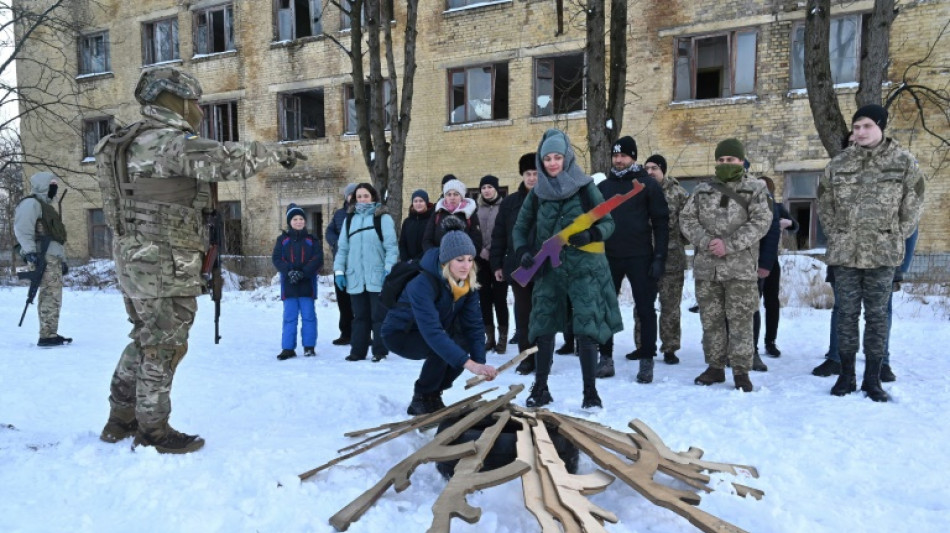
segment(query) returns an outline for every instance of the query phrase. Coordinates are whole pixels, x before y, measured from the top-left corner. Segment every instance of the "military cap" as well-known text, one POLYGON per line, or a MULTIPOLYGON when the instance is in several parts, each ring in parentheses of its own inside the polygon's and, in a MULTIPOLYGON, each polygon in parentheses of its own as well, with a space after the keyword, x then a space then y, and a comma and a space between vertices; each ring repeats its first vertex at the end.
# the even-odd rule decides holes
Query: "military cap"
POLYGON ((202 93, 199 82, 195 77, 172 67, 159 67, 143 72, 138 82, 134 93, 137 101, 144 105, 153 101, 161 92, 166 91, 186 100, 198 100, 202 93))

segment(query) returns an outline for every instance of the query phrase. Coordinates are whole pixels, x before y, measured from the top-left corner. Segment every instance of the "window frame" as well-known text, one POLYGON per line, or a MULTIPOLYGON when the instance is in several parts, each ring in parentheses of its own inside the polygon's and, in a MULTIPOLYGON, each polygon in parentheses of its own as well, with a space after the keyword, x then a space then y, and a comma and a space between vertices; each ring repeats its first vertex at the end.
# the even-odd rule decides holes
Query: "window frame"
MULTIPOLYGON (((354 101, 354 113, 355 111, 355 104, 354 83, 345 83, 343 86, 343 135, 357 135, 355 115, 351 125, 350 102, 354 101)), ((390 125, 395 102, 392 101, 392 94, 390 80, 384 80, 385 118, 385 131, 390 131, 390 125)), ((365 82, 368 91, 370 90, 369 81, 365 82)))
MULTIPOLYGON (((351 15, 348 15, 341 7, 340 12, 341 17, 340 20, 340 31, 348 31, 352 29, 351 15)), ((381 0, 389 2, 390 13, 395 17, 395 9, 394 0, 381 0)), ((363 4, 364 8, 361 13, 360 19, 361 23, 361 28, 365 23, 365 8, 366 4, 364 0, 363 4)), ((351 5, 350 0, 340 0, 342 5, 343 3, 351 5)), ((395 22, 394 18, 391 22, 395 22)))
POLYGON ((181 60, 180 47, 179 25, 177 16, 142 22, 142 49, 143 65, 146 66, 172 62, 181 60), (173 41, 173 57, 158 59, 157 56, 156 43, 157 34, 155 30, 157 26, 166 23, 170 24, 171 33, 173 41))
POLYGON ((78 75, 83 76, 87 76, 107 73, 111 73, 111 48, 109 40, 109 30, 104 30, 91 33, 80 35, 78 39, 77 51, 78 55, 78 75), (86 51, 93 48, 91 40, 102 38, 100 45, 103 49, 103 53, 104 57, 102 70, 93 70, 94 56, 90 52, 88 61, 86 51))
POLYGON ((203 113, 203 117, 199 130, 200 136, 220 142, 239 142, 240 116, 238 112, 238 100, 233 100, 203 103, 199 105, 203 113), (227 135, 224 131, 224 123, 230 126, 227 135), (226 120, 222 121, 222 115, 226 115, 226 120))
POLYGON ((114 117, 110 116, 102 116, 82 120, 83 132, 82 131, 83 151, 83 160, 89 160, 95 158, 94 150, 99 141, 104 137, 111 133, 114 123, 114 117), (95 127, 98 131, 91 129, 95 127))
POLYGON ((759 43, 760 39, 758 27, 753 27, 690 35, 678 36, 673 39, 673 81, 671 102, 703 101, 756 95, 758 84, 759 43), (698 56, 698 41, 713 39, 719 37, 725 37, 728 54, 729 79, 729 95, 722 94, 722 86, 719 87, 719 97, 697 98, 698 56), (737 60, 739 55, 738 44, 740 35, 752 35, 754 39, 754 50, 751 74, 752 74, 751 91, 736 93, 736 84, 737 60), (680 45, 681 41, 688 41, 689 58, 689 89, 690 93, 688 98, 681 98, 677 96, 680 79, 678 63, 680 56, 680 45))
POLYGON ((586 73, 587 67, 586 54, 583 50, 570 53, 538 57, 534 59, 532 117, 550 117, 586 111, 586 104, 587 78, 586 73), (556 60, 566 58, 579 56, 581 61, 580 79, 581 83, 580 108, 571 110, 557 111, 558 93, 556 60), (551 63, 551 112, 542 114, 538 104, 540 96, 540 67, 542 63, 551 63))
POLYGON ((236 51, 235 24, 233 2, 194 10, 193 15, 192 33, 193 43, 193 56, 212 55, 236 51), (213 50, 215 41, 214 26, 211 22, 212 15, 220 11, 223 15, 224 37, 224 50, 213 50), (199 19, 203 16, 206 21, 203 26, 208 29, 205 40, 200 39, 200 28, 199 19))
POLYGON ((484 63, 446 69, 447 89, 447 124, 451 126, 508 119, 511 111, 506 107, 510 106, 510 95, 509 91, 510 75, 508 62, 497 62, 493 63, 484 63), (470 106, 469 89, 469 79, 468 72, 477 69, 484 69, 491 68, 491 118, 470 118, 468 110, 470 106), (453 120, 454 110, 458 108, 454 104, 455 86, 453 80, 453 75, 459 73, 465 75, 464 86, 464 119, 457 121, 453 120), (498 104, 499 66, 504 66, 504 72, 505 105, 504 116, 498 116, 495 109, 498 104))
MULTIPOLYGON (((783 179, 784 188, 783 193, 784 204, 792 216, 801 221, 800 217, 796 216, 797 209, 793 209, 793 204, 807 205, 809 210, 808 233, 808 240, 805 247, 799 245, 797 249, 808 249, 821 247, 827 244, 825 235, 818 217, 818 201, 817 188, 822 172, 817 170, 812 171, 802 170, 785 172, 783 179), (808 194, 803 194, 802 188, 793 184, 796 179, 809 180, 808 194)), ((800 231, 804 228, 804 224, 800 224, 800 231)))
POLYGON ((275 41, 279 42, 316 37, 324 33, 323 25, 324 13, 322 0, 273 0, 273 21, 275 41), (310 22, 310 34, 301 36, 298 26, 297 1, 306 2, 308 11, 306 16, 310 22), (290 35, 284 36, 282 32, 282 13, 286 13, 285 17, 289 17, 290 23, 288 31, 290 35), (288 7, 282 7, 281 2, 286 2, 288 7), (319 12, 314 16, 315 7, 319 12))
POLYGON ((87 252, 90 258, 101 258, 108 259, 112 257, 112 248, 113 234, 106 219, 104 210, 101 208, 91 208, 86 210, 87 228, 87 252), (101 222, 97 221, 97 218, 101 218, 101 222), (101 247, 97 244, 101 241, 101 247))
POLYGON ((287 142, 308 141, 327 137, 326 116, 326 90, 322 87, 315 87, 310 89, 292 91, 278 94, 279 137, 281 142, 287 142), (322 105, 321 114, 322 131, 318 128, 313 128, 317 133, 312 137, 303 136, 305 128, 302 122, 303 110, 301 96, 307 93, 320 93, 322 105), (288 113, 296 114, 294 129, 297 137, 291 138, 289 127, 288 113))
MULTIPOLYGON (((832 80, 834 86, 853 84, 860 80, 861 52, 866 33, 867 15, 862 13, 851 13, 831 17, 831 24, 848 19, 856 19, 856 34, 853 38, 852 50, 853 54, 853 79, 849 81, 839 81, 834 79, 836 75, 830 41, 829 39, 829 58, 832 68, 832 80)), ((793 25, 789 41, 789 78, 788 83, 789 90, 797 91, 806 89, 804 73, 804 44, 801 48, 802 55, 799 63, 796 45, 799 41, 797 37, 799 32, 803 32, 801 42, 804 42, 804 33, 805 21, 793 25), (801 84, 797 84, 798 68, 801 68, 801 84)))

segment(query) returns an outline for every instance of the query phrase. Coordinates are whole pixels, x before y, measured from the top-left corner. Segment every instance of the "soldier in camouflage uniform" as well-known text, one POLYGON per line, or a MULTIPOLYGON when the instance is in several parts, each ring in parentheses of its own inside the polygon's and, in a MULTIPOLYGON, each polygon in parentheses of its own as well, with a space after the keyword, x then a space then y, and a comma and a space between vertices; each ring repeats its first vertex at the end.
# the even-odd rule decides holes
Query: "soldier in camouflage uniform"
POLYGON ((895 270, 903 262, 906 238, 913 234, 918 222, 924 194, 924 178, 913 155, 883 134, 888 115, 883 107, 874 104, 861 107, 852 118, 854 143, 831 160, 818 184, 818 216, 827 237, 827 264, 834 267, 836 304, 839 315, 837 324, 838 350, 841 361, 841 374, 831 390, 832 395, 843 396, 856 390, 855 360, 859 346, 858 325, 863 303, 865 316, 864 340, 865 368, 861 389, 874 401, 885 402, 890 398, 881 386, 880 376, 888 334, 887 308, 895 270))
POLYGON ((39 339, 36 346, 43 347, 61 346, 71 343, 72 339, 58 335, 59 318, 62 302, 63 276, 65 268, 65 245, 67 234, 60 215, 52 205, 52 200, 56 197, 58 182, 56 175, 49 172, 40 172, 30 177, 32 195, 22 199, 15 209, 14 218, 14 233, 20 248, 20 254, 28 264, 35 267, 40 257, 44 255, 47 265, 40 282, 37 303, 39 323, 39 339), (43 253, 44 243, 48 240, 43 253))
POLYGON ((715 152, 716 162, 715 179, 698 185, 687 201, 680 215, 681 230, 695 249, 694 271, 695 289, 703 331, 703 347, 708 368, 694 381, 699 386, 725 382, 725 365, 731 364, 736 388, 748 393, 754 389, 748 375, 753 359, 753 340, 752 317, 758 305, 757 270, 758 244, 772 222, 772 210, 768 202, 765 184, 748 176, 743 165, 745 154, 743 144, 735 138, 719 142, 715 152))
MULTIPOLYGON (((688 197, 688 193, 675 178, 666 176, 667 162, 662 155, 656 154, 649 157, 644 164, 644 168, 648 174, 660 184, 667 202, 669 214, 669 226, 668 249, 664 275, 658 280, 658 292, 660 308, 659 319, 659 336, 661 340, 661 350, 666 364, 674 365, 679 363, 679 358, 674 354, 681 348, 681 306, 684 283, 684 272, 687 267, 685 248, 686 242, 680 231, 679 218, 688 197)), ((634 312, 636 347, 640 349, 640 327, 639 316, 634 312)))
POLYGON ((175 370, 187 351, 188 334, 197 310, 196 298, 205 288, 201 273, 207 238, 202 218, 210 207, 210 182, 246 180, 262 168, 277 163, 291 169, 296 160, 296 153, 285 149, 273 150, 258 142, 222 143, 196 136, 202 117, 198 102, 202 90, 196 78, 173 68, 163 67, 143 72, 134 93, 145 119, 105 137, 95 149, 104 208, 115 236, 113 251, 118 279, 132 327, 131 341, 122 353, 112 378, 110 393, 111 412, 100 438, 111 443, 135 435, 134 445, 154 446, 159 453, 187 453, 199 449, 205 442, 199 436, 180 433, 169 425, 171 385, 175 370))

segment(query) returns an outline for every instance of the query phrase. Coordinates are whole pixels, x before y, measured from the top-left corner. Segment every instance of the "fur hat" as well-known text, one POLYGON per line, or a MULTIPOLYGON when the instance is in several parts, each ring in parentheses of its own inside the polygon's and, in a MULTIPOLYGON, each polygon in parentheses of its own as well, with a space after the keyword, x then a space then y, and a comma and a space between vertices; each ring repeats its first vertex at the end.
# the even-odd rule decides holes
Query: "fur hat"
POLYGON ((288 226, 290 226, 291 219, 295 216, 299 216, 303 217, 306 222, 306 216, 305 211, 294 203, 290 203, 286 211, 286 221, 288 226))
POLYGON ((460 181, 456 179, 453 179, 448 181, 443 184, 443 195, 452 190, 456 191, 464 198, 467 192, 466 186, 460 181))
POLYGON ((868 104, 858 109, 853 116, 851 122, 852 124, 861 118, 869 118, 883 131, 886 126, 888 118, 888 113, 886 109, 879 105, 875 104, 868 104))
POLYGON ((439 260, 440 264, 445 264, 458 257, 465 255, 475 256, 477 252, 473 242, 469 236, 465 233, 465 223, 455 216, 448 216, 441 223, 441 227, 445 232, 440 241, 439 256, 439 260))
POLYGON ((519 167, 519 175, 523 175, 526 171, 531 170, 537 170, 536 159, 536 154, 533 152, 527 153, 521 156, 518 163, 519 167))
POLYGON ((629 136, 623 136, 612 144, 612 153, 616 154, 620 153, 625 154, 635 160, 637 159, 637 146, 635 140, 629 136))
POLYGON ((485 185, 489 185, 493 187, 497 192, 499 189, 499 179, 494 176, 489 174, 481 178, 479 185, 479 189, 485 185))
POLYGON ((649 157, 644 164, 650 163, 654 163, 659 167, 664 177, 667 173, 667 161, 663 156, 658 154, 654 154, 649 157))
POLYGON ((746 159, 745 151, 742 142, 734 138, 730 138, 720 142, 717 146, 715 152, 715 159, 725 156, 732 156, 742 160, 746 159))

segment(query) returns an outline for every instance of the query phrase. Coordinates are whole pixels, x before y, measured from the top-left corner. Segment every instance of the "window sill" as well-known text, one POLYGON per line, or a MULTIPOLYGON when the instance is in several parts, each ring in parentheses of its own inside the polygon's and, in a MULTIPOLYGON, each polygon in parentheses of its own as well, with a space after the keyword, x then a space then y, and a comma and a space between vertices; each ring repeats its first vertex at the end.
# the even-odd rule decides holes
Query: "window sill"
POLYGON ((483 1, 462 7, 448 9, 442 12, 446 16, 465 15, 472 11, 485 8, 496 7, 502 6, 507 7, 512 4, 512 0, 485 0, 483 1))
POLYGON ((203 54, 196 54, 192 56, 191 61, 195 63, 203 62, 211 60, 220 59, 231 57, 236 57, 238 54, 237 49, 220 52, 209 53, 203 54))
MULTIPOLYGON (((836 84, 833 88, 836 94, 855 94, 859 87, 859 82, 848 82, 850 83, 836 84)), ((794 100, 807 98, 808 94, 807 88, 802 88, 798 89, 790 89, 786 95, 786 98, 794 100)))
POLYGON ((464 131, 475 129, 482 129, 507 126, 511 126, 514 122, 510 119, 506 119, 502 120, 490 120, 466 123, 447 125, 443 127, 443 132, 464 131))
POLYGON ((290 40, 286 40, 272 41, 269 48, 273 49, 303 46, 308 43, 320 41, 324 40, 325 38, 322 33, 319 35, 302 37, 290 40))
POLYGON ((738 95, 730 97, 710 99, 675 101, 670 103, 669 106, 672 109, 687 109, 743 104, 756 102, 758 99, 757 95, 738 95))
POLYGON ((166 61, 148 64, 143 64, 140 68, 144 70, 154 68, 166 66, 181 66, 183 63, 183 59, 177 59, 166 61))
POLYGON ((93 164, 97 163, 95 157, 91 156, 88 156, 84 158, 80 161, 81 166, 82 165, 93 164))
POLYGON ((563 114, 556 114, 540 116, 533 116, 529 118, 529 124, 536 124, 541 123, 556 122, 564 120, 572 120, 586 118, 586 110, 577 111, 563 114))
POLYGON ((326 144, 329 142, 327 136, 311 139, 283 140, 278 141, 278 144, 283 145, 305 146, 309 145, 326 144))
POLYGON ((102 72, 83 74, 77 75, 75 78, 76 81, 81 83, 86 82, 104 79, 114 78, 114 73, 111 71, 102 72))

